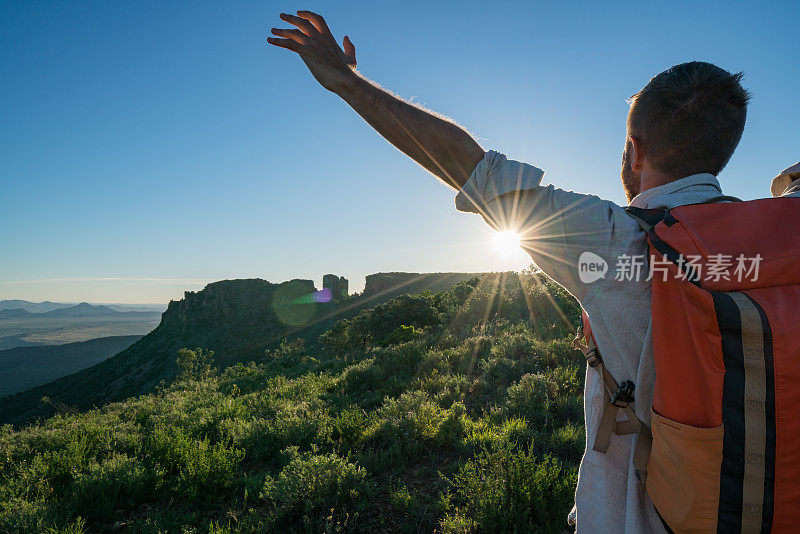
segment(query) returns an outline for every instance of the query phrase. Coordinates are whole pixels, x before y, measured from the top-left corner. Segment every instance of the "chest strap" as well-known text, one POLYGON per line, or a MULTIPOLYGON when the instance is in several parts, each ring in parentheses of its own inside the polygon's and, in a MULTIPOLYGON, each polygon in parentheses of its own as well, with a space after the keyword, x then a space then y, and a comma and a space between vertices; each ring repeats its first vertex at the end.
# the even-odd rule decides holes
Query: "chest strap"
POLYGON ((638 418, 633 408, 635 384, 628 379, 619 385, 604 365, 593 336, 588 335, 585 344, 582 325, 573 341, 573 347, 580 349, 586 358, 588 365, 597 371, 602 378, 606 395, 606 400, 592 450, 605 454, 609 446, 612 433, 617 435, 638 434, 637 442, 634 450, 633 463, 639 481, 644 485, 646 480, 647 472, 647 463, 649 458, 652 442, 651 430, 638 418), (617 417, 619 410, 625 414, 627 420, 617 421, 617 417))

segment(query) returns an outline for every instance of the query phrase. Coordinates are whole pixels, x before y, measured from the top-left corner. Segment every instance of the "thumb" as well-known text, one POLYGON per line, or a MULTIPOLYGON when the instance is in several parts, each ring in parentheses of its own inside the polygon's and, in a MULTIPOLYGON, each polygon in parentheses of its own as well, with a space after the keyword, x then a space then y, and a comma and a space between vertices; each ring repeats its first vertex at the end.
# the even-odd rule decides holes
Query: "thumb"
POLYGON ((343 47, 345 55, 348 59, 348 63, 355 67, 357 63, 356 60, 355 48, 348 36, 345 36, 343 40, 343 47))

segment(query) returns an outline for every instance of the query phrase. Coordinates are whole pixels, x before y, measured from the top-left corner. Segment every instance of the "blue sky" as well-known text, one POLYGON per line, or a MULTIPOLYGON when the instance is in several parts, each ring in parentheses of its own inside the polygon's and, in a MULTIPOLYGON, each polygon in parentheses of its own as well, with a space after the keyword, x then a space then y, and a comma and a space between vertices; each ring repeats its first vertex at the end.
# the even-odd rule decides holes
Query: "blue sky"
POLYGON ((1 2, 0 10, 0 298, 137 302, 164 302, 219 278, 256 277, 277 281, 298 277, 320 281, 326 271, 344 275, 360 290, 365 274, 381 271, 480 271, 525 266, 524 256, 500 254, 488 244, 492 234, 477 216, 456 213, 452 192, 385 142, 339 99, 317 86, 296 55, 264 44, 270 26, 284 26, 277 13, 307 8, 324 14, 338 40, 347 32, 355 44, 360 72, 389 89, 455 119, 476 136, 481 144, 546 169, 545 182, 623 202, 619 173, 628 97, 666 66, 697 58, 746 73, 746 85, 754 93, 743 141, 721 178, 725 192, 745 198, 767 197, 770 178, 800 158, 797 50, 798 3, 691 2, 590 4, 559 2, 374 2, 1 2))

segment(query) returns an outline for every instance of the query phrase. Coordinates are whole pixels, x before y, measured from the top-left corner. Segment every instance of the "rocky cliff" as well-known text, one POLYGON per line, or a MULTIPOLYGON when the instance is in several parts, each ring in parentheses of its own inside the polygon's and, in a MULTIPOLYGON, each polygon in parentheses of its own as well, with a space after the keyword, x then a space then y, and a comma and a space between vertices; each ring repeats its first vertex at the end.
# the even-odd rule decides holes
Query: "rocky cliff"
POLYGON ((332 274, 327 274, 323 276, 323 289, 329 289, 331 298, 336 299, 341 299, 346 298, 349 294, 349 282, 345 277, 332 274))

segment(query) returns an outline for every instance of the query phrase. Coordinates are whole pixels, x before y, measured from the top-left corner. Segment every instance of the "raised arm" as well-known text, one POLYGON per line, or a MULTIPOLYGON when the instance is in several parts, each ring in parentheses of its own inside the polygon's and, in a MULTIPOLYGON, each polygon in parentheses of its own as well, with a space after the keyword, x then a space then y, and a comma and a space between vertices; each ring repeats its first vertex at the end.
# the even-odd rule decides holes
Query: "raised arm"
POLYGON ((443 117, 395 96, 368 80, 356 71, 355 47, 346 35, 343 40, 344 51, 338 46, 322 16, 308 11, 298 11, 297 16, 281 13, 280 18, 298 29, 271 29, 274 36, 267 39, 268 43, 297 52, 316 80, 325 88, 337 94, 389 142, 447 184, 457 189, 463 187, 476 165, 484 156, 484 151, 464 129, 443 117))

